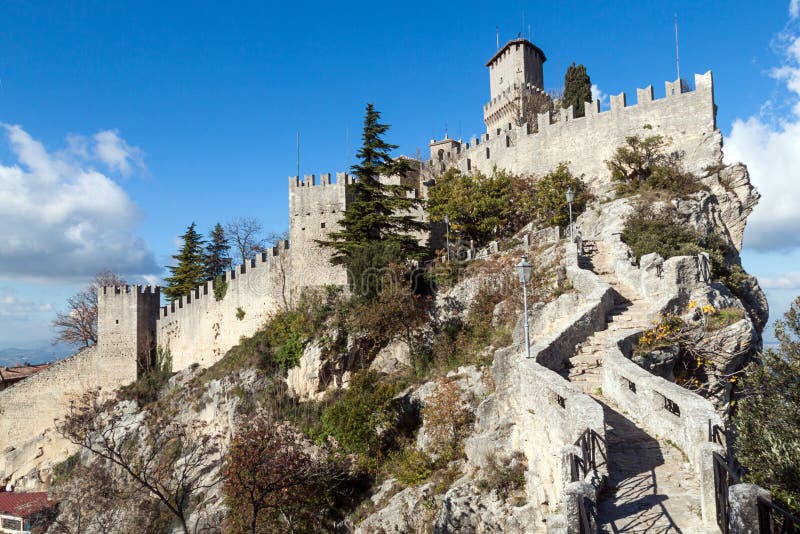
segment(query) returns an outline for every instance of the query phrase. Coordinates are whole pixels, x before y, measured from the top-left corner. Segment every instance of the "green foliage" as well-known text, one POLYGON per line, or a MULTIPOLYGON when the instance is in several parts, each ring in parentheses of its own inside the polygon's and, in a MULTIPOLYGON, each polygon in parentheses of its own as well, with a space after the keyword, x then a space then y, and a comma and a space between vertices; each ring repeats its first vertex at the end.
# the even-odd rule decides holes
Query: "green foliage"
POLYGON ((391 243, 397 247, 401 258, 422 258, 426 252, 412 233, 425 230, 428 225, 414 219, 411 212, 422 204, 420 200, 408 195, 413 189, 404 185, 390 185, 379 182, 379 176, 405 175, 410 169, 407 162, 402 159, 393 160, 389 154, 397 146, 384 142, 383 137, 390 127, 379 122, 380 114, 372 104, 367 104, 362 137, 363 145, 356 155, 360 162, 351 168, 356 180, 351 189, 353 198, 339 223, 341 230, 330 234, 329 239, 319 242, 333 250, 331 262, 336 265, 344 265, 349 268, 350 258, 368 244, 380 241, 391 243))
POLYGON ((630 247, 637 261, 644 255, 655 252, 667 259, 674 256, 694 254, 699 251, 700 236, 692 227, 679 220, 675 212, 668 209, 656 211, 649 205, 642 203, 637 206, 635 211, 625 222, 621 236, 622 241, 630 247))
POLYGON ((181 237, 183 244, 178 254, 171 257, 178 262, 176 266, 168 266, 172 276, 164 278, 168 285, 162 291, 171 302, 183 296, 189 294, 192 290, 206 281, 206 268, 203 248, 204 242, 201 236, 195 229, 196 223, 192 223, 181 237))
POLYGON ((70 478, 77 467, 80 466, 80 452, 75 452, 64 460, 53 467, 52 476, 50 484, 54 486, 64 482, 70 478))
POLYGON ((659 191, 668 192, 674 195, 683 196, 702 190, 703 186, 693 174, 682 171, 680 166, 681 154, 677 152, 667 153, 668 140, 659 134, 643 138, 636 136, 628 136, 623 146, 617 148, 611 159, 605 162, 612 174, 612 178, 616 183, 617 194, 621 196, 651 191, 659 191))
POLYGON ((298 363, 305 345, 322 326, 325 321, 333 312, 341 291, 337 287, 323 294, 317 291, 307 291, 302 294, 293 308, 280 311, 271 317, 264 326, 251 336, 242 338, 239 343, 230 349, 224 357, 207 370, 203 376, 206 381, 222 377, 241 369, 258 367, 265 370, 283 373, 298 363))
POLYGON ((161 390, 172 375, 172 359, 171 350, 159 347, 157 353, 155 364, 149 369, 143 369, 135 381, 127 385, 122 386, 118 391, 117 396, 118 400, 135 400, 139 405, 143 406, 157 401, 161 390))
POLYGON ((715 234, 703 236, 692 227, 679 219, 674 209, 668 208, 657 211, 648 204, 640 201, 636 206, 634 212, 625 222, 621 236, 622 240, 630 247, 637 261, 645 254, 656 252, 665 259, 675 256, 697 254, 703 251, 709 255, 712 276, 714 280, 726 285, 734 295, 740 296, 744 294, 744 285, 749 277, 738 262, 738 253, 725 239, 715 234))
POLYGON ((214 286, 214 297, 216 301, 221 301, 225 297, 228 288, 228 284, 225 280, 224 275, 217 275, 215 279, 214 286))
POLYGON ((243 320, 246 314, 245 310, 241 307, 237 307, 235 315, 236 315, 237 320, 243 320))
POLYGON ((382 380, 380 375, 374 371, 366 370, 354 374, 347 389, 340 391, 337 398, 323 410, 320 426, 311 432, 319 440, 323 440, 328 436, 333 437, 345 453, 354 453, 359 455, 360 462, 366 469, 374 472, 389 446, 393 437, 390 431, 398 415, 393 398, 399 391, 399 384, 389 380, 382 380))
POLYGON ((407 486, 417 486, 427 481, 433 473, 435 469, 435 464, 431 458, 424 452, 417 449, 414 443, 410 443, 405 447, 397 451, 391 453, 389 459, 386 469, 389 473, 401 483, 407 486))
POLYGON ((734 324, 744 318, 745 314, 744 309, 733 307, 718 309, 712 314, 707 316, 706 321, 706 329, 710 331, 718 330, 734 324))
POLYGON ((444 221, 446 215, 449 219, 451 232, 457 236, 473 240, 478 247, 491 240, 511 235, 528 221, 534 197, 533 189, 531 181, 511 174, 506 171, 495 167, 489 176, 476 172, 467 175, 454 168, 448 169, 443 176, 437 179, 436 186, 429 189, 428 210, 432 221, 444 221))
POLYGON ((390 271, 389 266, 403 264, 405 260, 403 249, 399 243, 390 241, 374 241, 352 248, 346 262, 348 273, 348 283, 353 294, 358 297, 373 299, 379 294, 385 284, 394 282, 388 275, 390 271))
POLYGON ((535 182, 535 193, 532 198, 531 211, 536 220, 543 226, 548 227, 553 226, 566 227, 569 223, 569 207, 566 197, 566 191, 571 188, 575 194, 574 200, 572 204, 573 220, 584 211, 587 203, 591 199, 591 194, 583 181, 579 178, 574 177, 570 171, 567 162, 561 162, 557 168, 535 182))
POLYGON ((231 259, 229 253, 230 246, 229 241, 221 224, 217 223, 210 233, 208 242, 205 249, 204 262, 205 276, 207 280, 214 280, 223 275, 229 267, 231 263, 231 259))
POLYGON ((565 74, 564 83, 564 91, 562 101, 562 105, 565 109, 572 105, 576 117, 581 117, 585 115, 584 102, 592 102, 591 81, 583 64, 577 65, 573 62, 568 68, 565 74))
POLYGON ((747 367, 744 375, 742 396, 735 419, 735 426, 738 433, 735 443, 736 458, 747 470, 747 480, 767 488, 775 499, 795 514, 800 513, 800 298, 796 298, 782 320, 776 321, 774 334, 779 342, 778 348, 768 350, 761 356, 761 363, 752 363, 747 367))

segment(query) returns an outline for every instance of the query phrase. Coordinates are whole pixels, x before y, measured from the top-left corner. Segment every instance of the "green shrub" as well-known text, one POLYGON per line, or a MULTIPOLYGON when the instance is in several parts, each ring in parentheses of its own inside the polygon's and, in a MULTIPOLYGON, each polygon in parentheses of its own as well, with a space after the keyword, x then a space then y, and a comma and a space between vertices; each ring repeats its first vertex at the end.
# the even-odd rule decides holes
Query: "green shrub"
POLYGON ((731 307, 718 309, 715 313, 707 316, 706 329, 712 331, 718 330, 724 328, 733 324, 744 318, 745 312, 741 308, 731 307))
POLYGON ((55 485, 64 482, 70 478, 75 470, 80 464, 80 452, 75 452, 63 461, 54 466, 52 472, 51 485, 55 485))
POLYGON ((424 452, 417 449, 415 445, 412 443, 405 447, 391 454, 386 469, 387 472, 401 483, 407 486, 417 486, 427 481, 434 471, 434 463, 430 457, 424 452))
POLYGON ((682 170, 680 164, 682 156, 679 152, 666 152, 669 140, 660 135, 653 135, 643 139, 638 136, 627 137, 624 145, 617 148, 611 159, 606 162, 616 186, 618 197, 644 192, 648 190, 669 192, 678 196, 682 196, 697 192, 705 188, 695 175, 682 170))
POLYGON ((241 321, 242 320, 244 319, 246 313, 243 308, 239 307, 237 307, 236 312, 236 318, 241 321))
POLYGON ((587 203, 590 199, 591 195, 583 181, 579 178, 574 177, 570 171, 567 162, 562 162, 553 170, 535 182, 534 187, 535 193, 532 199, 530 208, 533 216, 539 224, 545 227, 557 226, 566 227, 569 223, 569 207, 565 194, 567 190, 571 188, 575 194, 574 200, 572 204, 573 220, 584 211, 587 203))
POLYGON ((621 236, 622 241, 630 247, 637 261, 644 255, 655 252, 665 259, 675 256, 696 253, 699 249, 698 244, 700 237, 692 227, 679 220, 674 211, 667 209, 657 211, 645 204, 639 204, 634 212, 625 222, 621 236))
POLYGON ((214 290, 214 297, 216 301, 221 301, 225 297, 228 287, 228 285, 223 275, 218 275, 215 277, 214 290))
POLYGON ((357 453, 368 469, 374 470, 393 440, 392 429, 398 415, 393 398, 399 391, 399 384, 389 380, 383 380, 377 372, 366 370, 354 374, 347 389, 339 392, 337 397, 323 410, 319 427, 312 430, 313 437, 319 441, 323 441, 329 436, 333 437, 345 453, 357 453))
POLYGON ((171 352, 168 348, 158 347, 156 354, 156 359, 155 363, 152 367, 140 369, 140 373, 137 379, 133 382, 119 388, 117 395, 118 400, 134 400, 141 405, 146 405, 158 400, 160 391, 172 375, 172 357, 171 352))

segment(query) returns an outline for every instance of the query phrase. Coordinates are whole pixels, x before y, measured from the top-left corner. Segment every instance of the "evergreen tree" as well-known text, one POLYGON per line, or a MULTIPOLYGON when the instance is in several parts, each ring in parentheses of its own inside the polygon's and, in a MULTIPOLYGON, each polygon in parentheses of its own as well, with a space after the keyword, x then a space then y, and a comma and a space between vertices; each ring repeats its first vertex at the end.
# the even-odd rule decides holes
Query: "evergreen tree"
POLYGON ((229 253, 230 246, 228 238, 221 224, 217 223, 215 227, 211 230, 205 252, 205 276, 206 280, 213 280, 219 275, 223 275, 225 271, 229 268, 231 261, 229 253))
POLYGON ((568 68, 565 74, 564 91, 562 102, 562 107, 566 109, 570 106, 573 106, 575 117, 581 117, 585 115, 585 111, 584 106, 585 102, 592 102, 591 86, 591 82, 584 65, 577 65, 573 62, 568 68))
POLYGON ((390 151, 398 147, 384 141, 383 136, 390 127, 379 122, 380 114, 372 104, 367 104, 362 140, 363 144, 357 155, 360 161, 351 170, 356 180, 352 187, 353 198, 339 223, 342 229, 330 234, 330 239, 319 243, 333 249, 334 253, 331 260, 332 264, 349 266, 349 261, 370 244, 371 248, 379 242, 397 251, 398 256, 395 261, 423 257, 425 250, 411 233, 427 229, 425 223, 415 220, 409 211, 421 205, 421 200, 407 196, 413 188, 402 185, 390 185, 379 182, 379 176, 404 175, 409 169, 408 163, 402 159, 396 160, 391 158, 390 151))
POLYGON ((164 280, 169 284, 163 291, 171 302, 189 293, 196 287, 205 282, 206 271, 204 257, 204 242, 200 234, 195 229, 196 225, 194 221, 187 229, 186 233, 181 236, 183 244, 179 253, 171 257, 178 262, 176 266, 168 266, 172 274, 164 280))

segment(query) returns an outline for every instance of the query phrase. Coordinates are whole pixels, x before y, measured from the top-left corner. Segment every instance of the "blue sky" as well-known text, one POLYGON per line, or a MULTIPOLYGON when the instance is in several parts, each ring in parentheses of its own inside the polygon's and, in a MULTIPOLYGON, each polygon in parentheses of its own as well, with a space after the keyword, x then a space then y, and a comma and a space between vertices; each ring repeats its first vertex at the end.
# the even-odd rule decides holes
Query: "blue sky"
POLYGON ((374 102, 392 128, 388 137, 406 154, 426 153, 428 141, 445 133, 466 138, 483 132, 482 109, 489 91, 485 62, 495 51, 495 27, 503 41, 528 31, 547 55, 545 86, 561 87, 565 68, 573 61, 585 64, 594 84, 605 96, 653 84, 657 97, 663 96, 663 81, 675 79, 673 13, 679 15, 682 75, 714 71, 719 126, 732 153, 752 166, 754 181, 764 196, 746 236, 744 266, 764 281, 776 318, 800 290, 800 240, 792 196, 798 192, 791 164, 800 162, 800 48, 796 0, 763 3, 755 9, 750 2, 533 2, 381 3, 272 3, 150 2, 38 2, 6 0, 0 4, 0 166, 0 276, 0 347, 43 345, 53 336, 47 324, 69 295, 104 266, 126 272, 128 278, 154 280, 175 250, 175 240, 193 220, 203 230, 237 216, 258 216, 270 231, 287 229, 287 176, 296 172, 296 131, 301 137, 301 174, 342 171, 352 162, 366 101, 374 102))

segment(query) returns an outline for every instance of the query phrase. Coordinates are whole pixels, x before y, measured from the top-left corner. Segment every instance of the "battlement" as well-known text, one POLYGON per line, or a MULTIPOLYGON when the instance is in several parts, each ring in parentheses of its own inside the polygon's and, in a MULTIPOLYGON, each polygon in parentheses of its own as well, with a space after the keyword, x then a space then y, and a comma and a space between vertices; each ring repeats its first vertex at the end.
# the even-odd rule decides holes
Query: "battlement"
POLYGON ((520 84, 515 83, 490 100, 488 103, 483 106, 484 113, 500 104, 506 102, 519 94, 527 93, 528 94, 534 93, 545 94, 545 92, 540 88, 530 83, 520 84))
POLYGON ((321 187, 332 186, 349 185, 353 183, 353 177, 343 171, 335 173, 336 180, 332 182, 332 177, 331 173, 326 173, 320 174, 320 183, 317 185, 315 174, 305 175, 302 181, 299 176, 289 176, 289 188, 312 187, 321 187))
MULTIPOLYGON (((252 284, 248 274, 252 277, 254 272, 280 268, 276 261, 290 249, 289 241, 284 240, 265 252, 258 254, 247 262, 236 266, 232 269, 226 271, 224 275, 224 282, 227 286, 225 294, 236 292, 239 285, 252 286, 248 289, 259 291, 263 290, 263 283, 260 279, 257 284, 252 284)), ((216 302, 214 291, 217 285, 215 280, 211 280, 194 288, 189 294, 184 295, 165 306, 161 307, 158 316, 158 321, 170 317, 180 318, 184 310, 188 310, 192 306, 199 306, 212 301, 216 302)))
MULTIPOLYGON (((714 164, 719 156, 716 125, 712 75, 710 71, 694 77, 695 86, 693 90, 680 80, 665 83, 665 96, 655 100, 652 85, 636 91, 636 104, 630 104, 625 92, 610 97, 610 109, 601 111, 598 101, 586 103, 584 117, 575 117, 572 107, 539 114, 533 124, 503 123, 467 143, 436 141, 431 142, 431 157, 426 167, 435 173, 442 172, 449 166, 455 166, 464 172, 479 171, 487 173, 495 166, 517 173, 540 175, 547 173, 563 161, 570 161, 573 172, 598 177, 608 173, 603 162, 631 135, 662 135, 672 141, 674 149, 686 153, 688 161, 696 162, 697 169, 714 164)), ((502 107, 512 105, 504 100, 514 89, 510 88, 488 104, 485 110, 492 111, 491 105, 502 107)))
POLYGON ((160 286, 142 285, 126 285, 124 286, 102 286, 101 291, 102 295, 123 294, 129 294, 133 293, 144 294, 160 294, 160 286))

